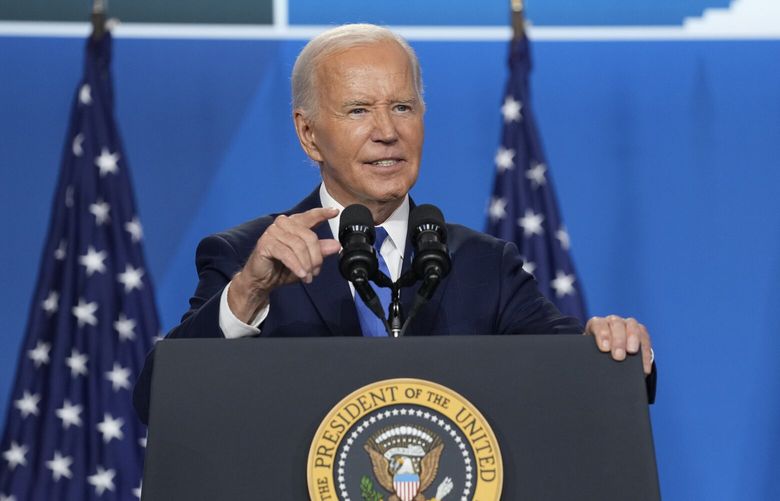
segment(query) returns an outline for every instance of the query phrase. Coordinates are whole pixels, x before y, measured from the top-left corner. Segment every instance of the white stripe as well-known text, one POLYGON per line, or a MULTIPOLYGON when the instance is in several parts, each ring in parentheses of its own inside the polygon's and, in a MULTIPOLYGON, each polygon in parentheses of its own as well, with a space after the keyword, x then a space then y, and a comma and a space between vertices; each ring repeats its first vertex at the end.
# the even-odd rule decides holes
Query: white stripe
POLYGON ((288 28, 288 0, 273 0, 273 22, 274 26, 278 31, 282 31, 288 28))
MULTIPOLYGON (((597 41, 724 40, 780 40, 780 24, 757 28, 720 27, 714 28, 687 22, 685 26, 545 26, 528 28, 529 39, 546 41, 597 41)), ((274 25, 163 24, 121 23, 114 29, 115 37, 122 38, 203 39, 307 40, 332 26, 287 26, 287 11, 275 10, 274 25)), ((396 26, 390 27, 411 41, 507 41, 511 36, 510 27, 478 26, 396 26)), ((0 21, 0 36, 65 37, 86 37, 91 29, 89 23, 69 23, 0 21)), ((279 4, 286 4, 286 0, 273 0, 279 4)))

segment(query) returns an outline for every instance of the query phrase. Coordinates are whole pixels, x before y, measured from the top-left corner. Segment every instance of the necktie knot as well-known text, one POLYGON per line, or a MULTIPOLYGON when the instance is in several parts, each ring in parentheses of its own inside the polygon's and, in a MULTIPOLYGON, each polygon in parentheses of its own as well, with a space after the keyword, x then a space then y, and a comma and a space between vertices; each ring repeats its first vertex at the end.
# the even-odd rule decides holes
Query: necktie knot
POLYGON ((376 236, 374 246, 377 252, 379 252, 385 240, 388 237, 388 233, 386 229, 380 226, 375 227, 375 232, 376 236))

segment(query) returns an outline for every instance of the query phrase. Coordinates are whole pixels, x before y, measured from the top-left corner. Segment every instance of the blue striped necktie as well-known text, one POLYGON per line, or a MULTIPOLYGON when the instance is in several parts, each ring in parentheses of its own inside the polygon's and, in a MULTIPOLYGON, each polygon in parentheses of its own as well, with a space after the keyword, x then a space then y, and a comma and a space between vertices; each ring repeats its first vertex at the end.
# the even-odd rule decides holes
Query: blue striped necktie
MULTIPOLYGON (((359 296, 355 293, 355 302, 359 320, 363 336, 370 337, 386 337, 387 333, 382 322, 365 304, 359 296)), ((387 231, 381 227, 375 227, 376 239, 374 245, 378 259, 379 270, 384 273, 389 277, 391 276, 386 263, 380 252, 381 247, 388 235, 387 231)), ((390 289, 373 286, 382 304, 386 316, 390 301, 390 289)))

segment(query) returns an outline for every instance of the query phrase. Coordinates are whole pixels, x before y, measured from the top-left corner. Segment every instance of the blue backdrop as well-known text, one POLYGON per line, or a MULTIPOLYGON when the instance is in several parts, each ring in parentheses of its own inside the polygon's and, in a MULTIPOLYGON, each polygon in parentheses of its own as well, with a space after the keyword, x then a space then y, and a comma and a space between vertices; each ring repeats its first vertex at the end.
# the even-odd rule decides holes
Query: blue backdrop
MULTIPOLYGON (((532 89, 541 131, 591 313, 635 315, 651 327, 660 369, 658 402, 651 411, 664 499, 685 500, 780 499, 780 368, 775 362, 780 351, 780 119, 780 40, 759 41, 591 42, 535 42, 532 89)), ((290 206, 313 188, 318 174, 299 149, 289 117, 289 72, 302 41, 120 39, 116 41, 114 63, 118 111, 145 233, 147 255, 165 329, 176 324, 195 285, 193 251, 200 237, 260 214, 290 206)), ((5 265, 0 292, 0 407, 5 410, 41 252, 65 131, 69 102, 83 64, 83 39, 73 38, 0 37, 0 210, 4 235, 0 258, 5 265)), ((413 194, 418 201, 438 204, 450 220, 482 228, 500 127, 499 105, 506 72, 506 42, 414 42, 423 66, 428 107, 423 172, 413 194)))

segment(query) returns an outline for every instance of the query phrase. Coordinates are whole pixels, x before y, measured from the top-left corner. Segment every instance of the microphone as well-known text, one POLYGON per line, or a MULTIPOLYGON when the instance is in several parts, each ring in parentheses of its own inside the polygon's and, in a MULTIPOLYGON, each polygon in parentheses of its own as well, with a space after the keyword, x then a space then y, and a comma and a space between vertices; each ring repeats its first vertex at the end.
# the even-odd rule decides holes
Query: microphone
POLYGON ((389 329, 381 302, 369 281, 383 274, 379 271, 378 262, 373 245, 376 239, 372 215, 369 209, 359 204, 354 204, 345 208, 341 213, 338 238, 342 246, 339 263, 339 269, 343 277, 354 285, 356 292, 373 313, 384 323, 386 328, 389 329))
POLYGON ((424 281, 418 293, 423 293, 426 299, 430 299, 439 281, 447 276, 451 268, 451 261, 447 247, 447 232, 442 213, 436 206, 425 204, 415 207, 410 217, 410 224, 412 228, 412 241, 415 251, 412 267, 416 275, 424 281))

